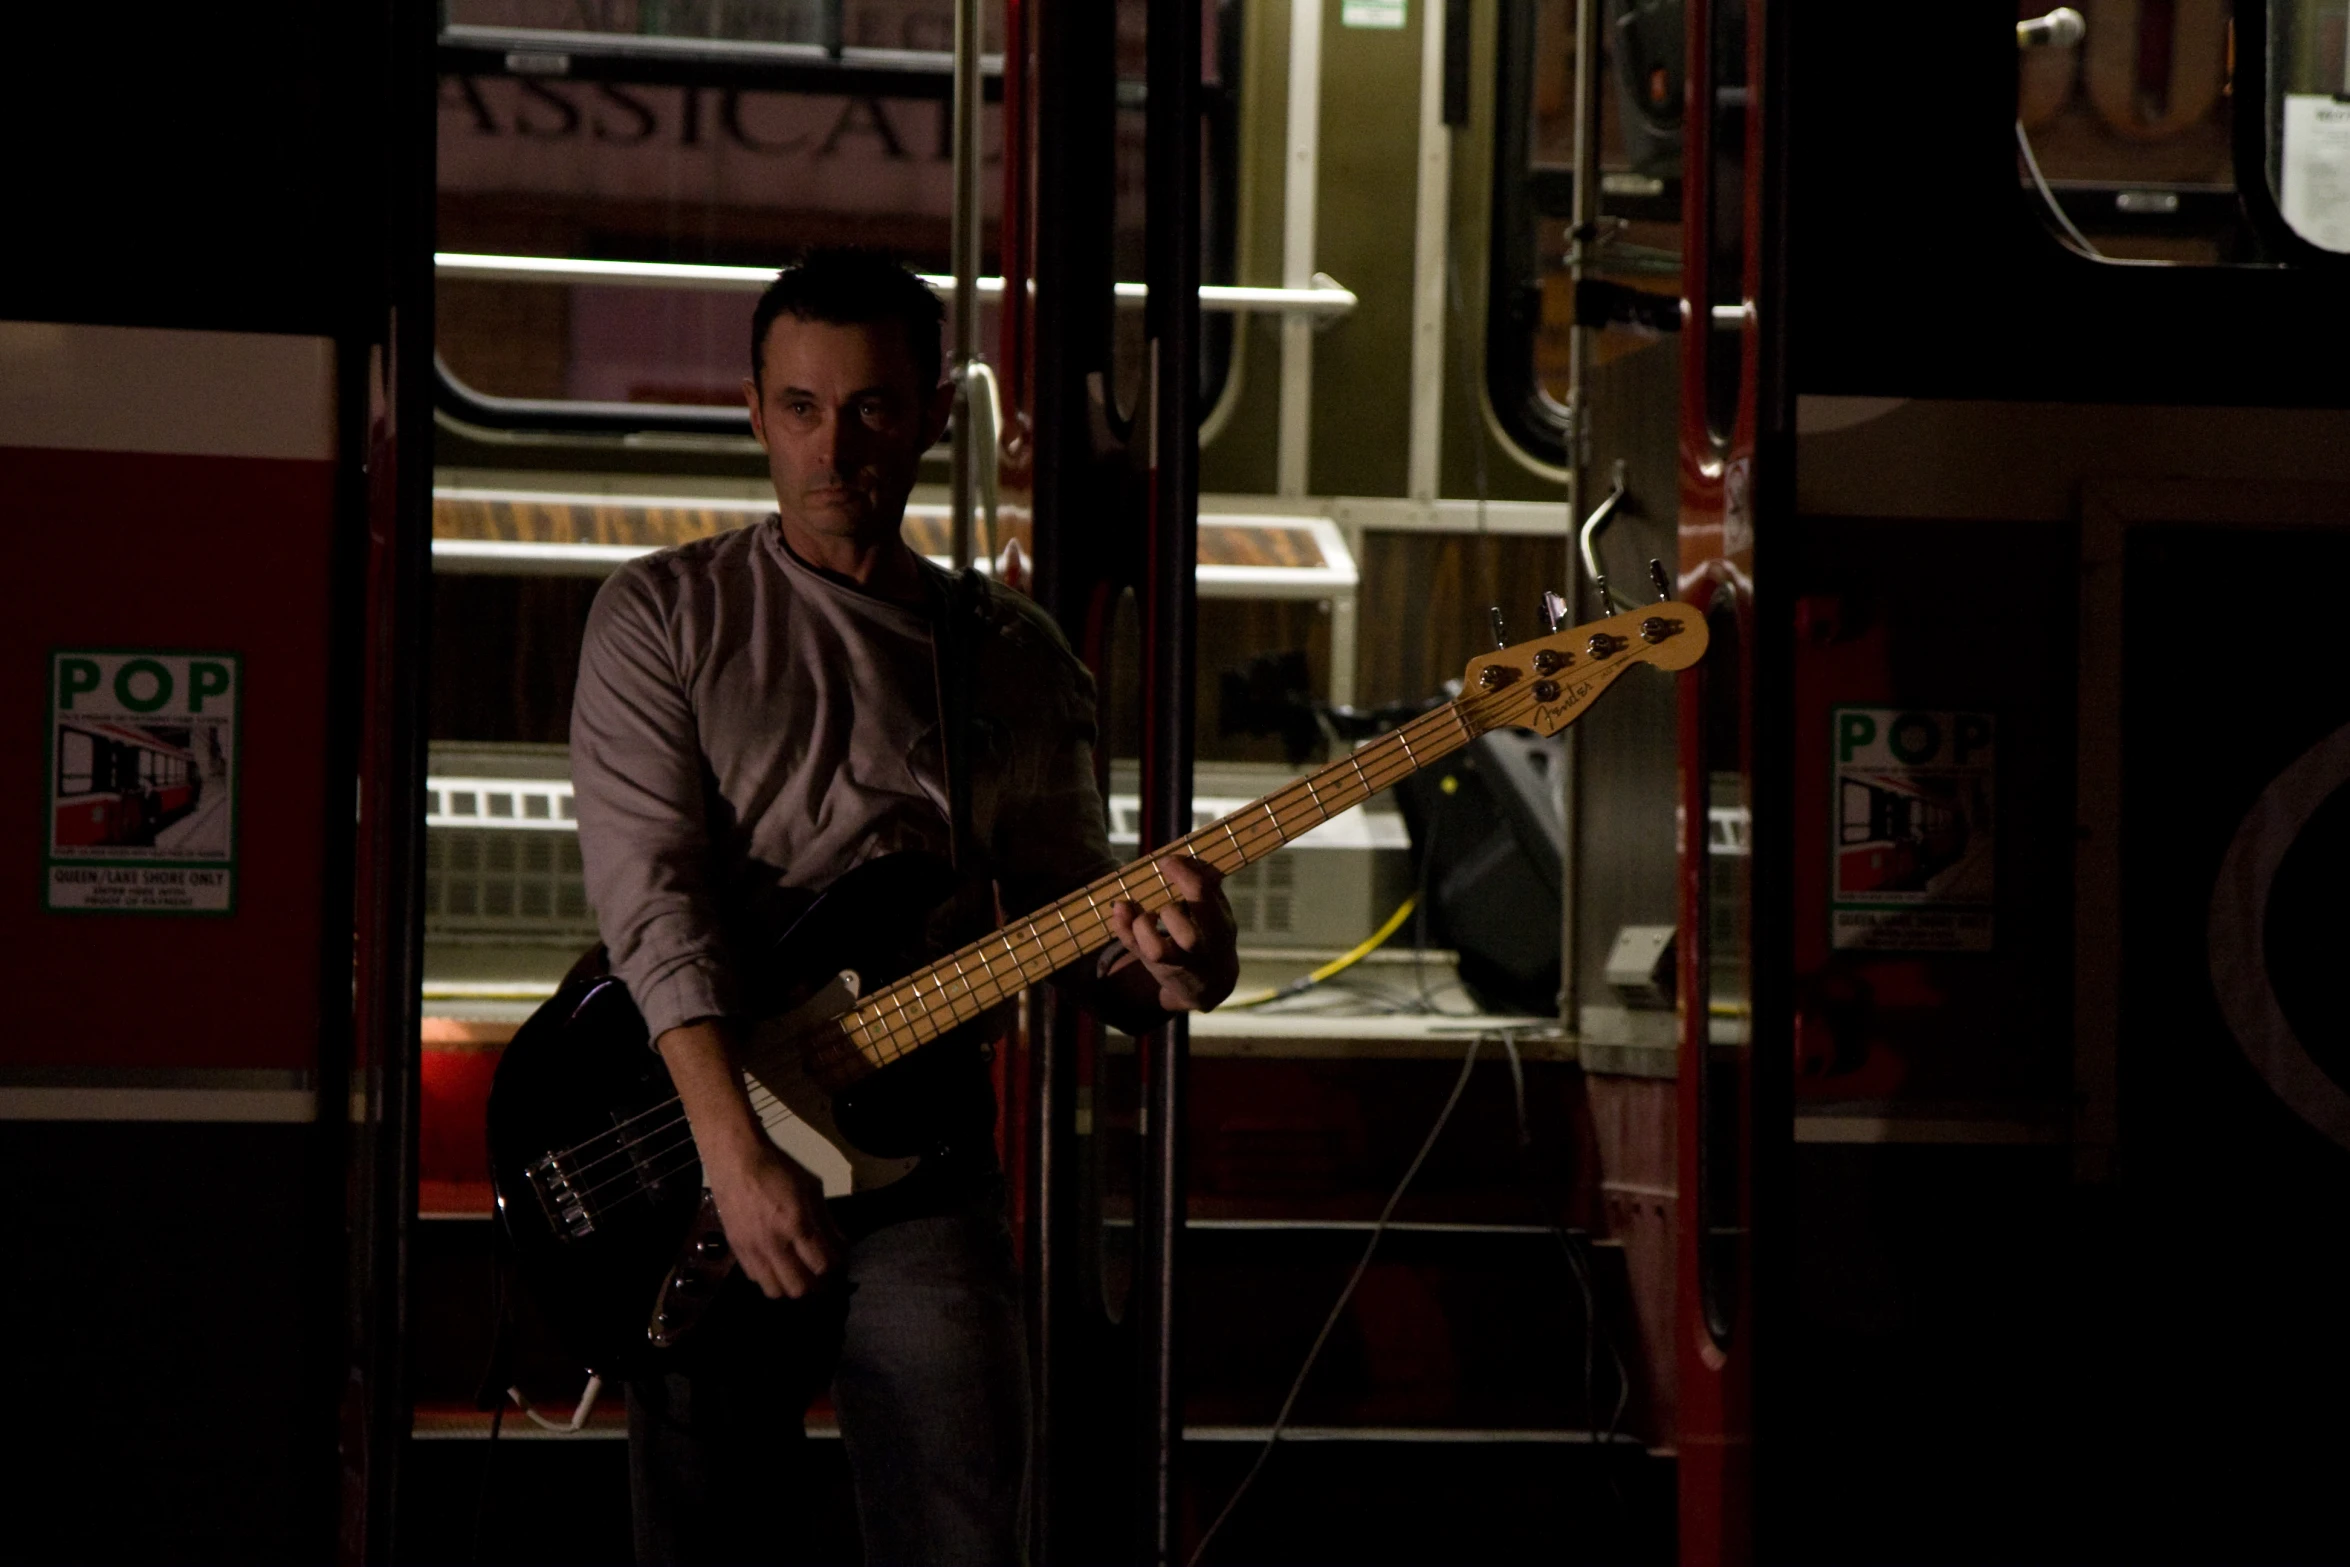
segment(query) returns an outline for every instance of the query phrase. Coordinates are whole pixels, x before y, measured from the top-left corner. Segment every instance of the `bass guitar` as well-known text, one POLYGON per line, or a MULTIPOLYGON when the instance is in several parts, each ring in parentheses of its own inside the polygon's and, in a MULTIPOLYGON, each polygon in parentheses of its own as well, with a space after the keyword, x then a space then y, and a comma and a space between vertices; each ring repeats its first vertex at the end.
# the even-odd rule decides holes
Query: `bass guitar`
MULTIPOLYGON (((1683 670, 1705 652, 1706 621, 1685 603, 1663 602, 1475 657, 1466 668, 1461 695, 1271 794, 945 956, 918 966, 900 955, 953 882, 943 864, 912 854, 875 859, 833 884, 790 926, 765 966, 774 1013, 749 1031, 740 1064, 752 1104, 776 1145, 824 1179, 827 1195, 882 1188, 910 1174, 937 1145, 921 1109, 936 1100, 937 1075, 969 1057, 932 1044, 967 1030, 1030 986, 1110 942, 1109 909, 1124 900, 1151 912, 1174 898, 1158 862, 1187 854, 1229 875, 1494 728, 1559 733, 1634 665, 1683 670)), ((702 1176, 683 1108, 624 985, 604 974, 573 977, 521 1027, 501 1058, 488 1108, 495 1209, 513 1245, 520 1280, 567 1350, 607 1374, 676 1344, 716 1296, 734 1263, 702 1176)))

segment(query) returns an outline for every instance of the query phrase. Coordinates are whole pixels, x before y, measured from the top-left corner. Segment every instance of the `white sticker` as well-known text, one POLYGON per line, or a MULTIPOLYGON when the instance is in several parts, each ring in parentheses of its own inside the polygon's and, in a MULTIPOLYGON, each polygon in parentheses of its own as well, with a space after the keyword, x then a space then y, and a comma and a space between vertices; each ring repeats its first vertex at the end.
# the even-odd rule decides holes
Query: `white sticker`
POLYGON ((2285 101, 2280 154, 2279 202, 2282 215, 2297 233, 2312 244, 2334 252, 2350 252, 2350 105, 2325 94, 2288 94, 2285 101))
POLYGON ((51 654, 45 906, 55 910, 120 913, 218 914, 233 911, 240 658, 236 654, 120 649, 60 651, 51 654))
POLYGON ((1341 0, 1341 24, 1349 28, 1400 30, 1407 25, 1408 0, 1341 0))
POLYGON ((1991 714, 1840 706, 1832 714, 1833 772, 1831 897, 1832 945, 1839 949, 1918 951, 1987 951, 1992 947, 1994 726, 1991 714))
POLYGON ((2329 251, 2350 251, 2350 105, 2322 92, 2292 92, 2284 97, 2284 140, 2277 151, 2277 205, 2298 236, 2329 251))

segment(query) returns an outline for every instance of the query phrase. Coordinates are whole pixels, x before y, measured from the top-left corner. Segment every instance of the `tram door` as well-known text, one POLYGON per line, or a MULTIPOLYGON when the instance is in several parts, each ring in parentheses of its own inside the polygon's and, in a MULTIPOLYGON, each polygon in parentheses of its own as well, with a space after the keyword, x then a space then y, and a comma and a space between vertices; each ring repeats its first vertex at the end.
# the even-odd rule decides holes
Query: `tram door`
POLYGON ((0 523, 10 543, 0 611, 0 942, 9 1020, 0 1044, 0 1254, 8 1258, 9 1555, 26 1559, 326 1560, 335 1553, 337 1500, 376 1485, 392 1466, 376 1413, 397 1400, 396 1361, 368 1356, 375 1273, 343 1266, 377 1236, 364 1177, 402 1131, 399 1067, 354 1066, 353 1035, 372 1036, 381 962, 398 963, 398 868, 366 841, 404 802, 392 735, 398 692, 361 689, 409 619, 394 472, 428 418, 393 367, 419 302, 397 274, 429 241, 406 221, 418 126, 398 7, 262 5, 227 13, 190 8, 107 29, 105 83, 61 65, 86 53, 88 19, 53 9, 14 16, 0 79, 9 132, 11 260, 0 271, 0 523))

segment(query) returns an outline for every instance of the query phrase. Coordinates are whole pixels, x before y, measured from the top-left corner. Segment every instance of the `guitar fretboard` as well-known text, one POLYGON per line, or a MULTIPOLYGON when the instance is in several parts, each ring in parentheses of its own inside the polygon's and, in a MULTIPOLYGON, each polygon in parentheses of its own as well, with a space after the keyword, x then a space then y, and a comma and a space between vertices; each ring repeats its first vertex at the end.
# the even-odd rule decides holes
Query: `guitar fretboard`
POLYGON ((1151 912, 1177 899, 1160 866, 1169 857, 1190 856, 1230 875, 1463 745, 1488 729, 1513 720, 1503 712, 1509 694, 1452 701, 1211 824, 1207 825, 870 995, 807 1044, 809 1067, 820 1080, 843 1081, 880 1068, 1018 994, 1113 940, 1108 914, 1121 901, 1151 912))

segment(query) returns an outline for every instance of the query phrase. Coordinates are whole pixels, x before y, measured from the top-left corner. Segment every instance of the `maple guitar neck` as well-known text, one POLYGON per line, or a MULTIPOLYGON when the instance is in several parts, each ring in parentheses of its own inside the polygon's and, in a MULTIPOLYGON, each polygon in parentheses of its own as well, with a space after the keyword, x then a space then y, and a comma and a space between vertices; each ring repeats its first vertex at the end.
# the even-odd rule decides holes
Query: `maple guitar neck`
POLYGON ((842 1087, 992 1009, 1112 940, 1109 912, 1120 901, 1153 911, 1176 899, 1160 867, 1166 857, 1192 856, 1228 876, 1496 727, 1521 726, 1554 735, 1575 719, 1624 671, 1642 662, 1677 670, 1695 662, 1708 643, 1704 621, 1686 604, 1662 603, 1473 659, 1465 673, 1465 694, 1244 807, 859 1000, 800 1041, 811 1076, 842 1087))
POLYGON ((1192 856, 1228 876, 1460 747, 1494 724, 1471 716, 1474 703, 1464 699, 1447 703, 1310 774, 1111 873, 876 992, 826 1025, 838 1033, 808 1041, 813 1072, 821 1079, 850 1079, 883 1066, 1000 1004, 1110 942, 1109 911, 1122 901, 1153 912, 1176 898, 1160 866, 1167 857, 1192 856))

